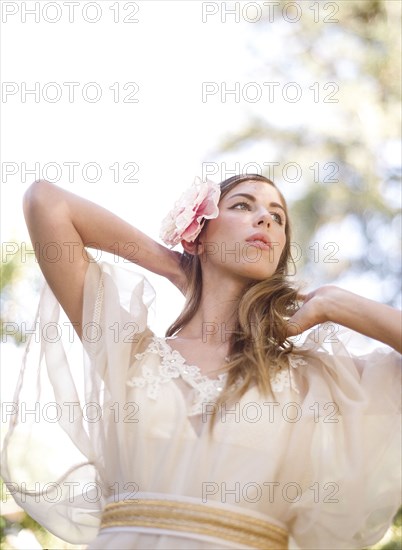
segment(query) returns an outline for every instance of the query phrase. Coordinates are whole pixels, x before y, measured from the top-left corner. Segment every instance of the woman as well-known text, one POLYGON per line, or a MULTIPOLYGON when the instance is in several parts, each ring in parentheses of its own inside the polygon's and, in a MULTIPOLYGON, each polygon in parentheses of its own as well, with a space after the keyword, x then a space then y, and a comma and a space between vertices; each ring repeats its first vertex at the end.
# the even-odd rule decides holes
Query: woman
POLYGON ((381 539, 399 505, 399 441, 401 322, 399 311, 330 285, 303 296, 285 279, 290 257, 290 225, 285 199, 271 181, 259 175, 244 175, 217 184, 196 182, 181 198, 163 222, 161 237, 172 248, 181 241, 183 254, 163 246, 104 209, 42 180, 33 183, 24 197, 24 213, 46 282, 40 299, 38 332, 41 336, 41 366, 36 372, 25 357, 18 397, 3 455, 3 475, 14 498, 37 520, 59 536, 75 543, 91 542, 89 548, 196 548, 362 548, 381 539), (94 262, 85 247, 114 252, 168 279, 186 295, 185 309, 161 339, 147 327, 147 314, 154 292, 146 279, 135 272, 103 262, 94 262), (70 354, 57 329, 62 326, 58 304, 62 306, 84 348, 84 369, 70 354), (341 340, 351 334, 347 328, 389 345, 359 358, 348 352, 341 340), (42 424, 52 444, 39 466, 33 458, 42 424), (21 419, 20 408, 27 401, 39 405, 39 416, 29 425, 21 419), (17 462, 18 439, 29 432, 23 459, 17 462), (330 338, 321 325, 327 321, 341 325, 330 338), (69 252, 50 258, 49 242, 69 252), (316 326, 302 346, 297 344, 299 333, 316 326))

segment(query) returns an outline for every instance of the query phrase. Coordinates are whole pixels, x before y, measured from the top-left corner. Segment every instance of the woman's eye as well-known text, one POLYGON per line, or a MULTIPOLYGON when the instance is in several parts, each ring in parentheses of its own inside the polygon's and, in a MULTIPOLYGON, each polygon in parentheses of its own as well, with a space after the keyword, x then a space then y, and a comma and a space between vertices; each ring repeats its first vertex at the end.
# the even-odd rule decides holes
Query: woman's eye
POLYGON ((244 209, 248 210, 250 209, 250 205, 248 203, 244 202, 239 202, 234 205, 233 208, 238 209, 244 210, 244 209))
POLYGON ((282 216, 279 213, 275 212, 271 212, 271 217, 281 225, 283 224, 282 216))

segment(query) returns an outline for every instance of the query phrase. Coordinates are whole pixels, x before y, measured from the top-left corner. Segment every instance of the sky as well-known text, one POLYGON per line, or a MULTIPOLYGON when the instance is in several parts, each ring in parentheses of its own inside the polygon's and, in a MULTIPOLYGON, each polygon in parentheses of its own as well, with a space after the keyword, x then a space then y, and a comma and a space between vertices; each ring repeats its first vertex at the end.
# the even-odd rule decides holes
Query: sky
MULTIPOLYGON (((20 242, 30 242, 21 207, 23 193, 34 180, 41 177, 109 209, 158 240, 160 222, 184 189, 191 185, 196 175, 218 181, 254 162, 258 170, 268 158, 266 150, 244 150, 235 155, 217 153, 222 140, 242 126, 253 112, 270 109, 272 116, 278 116, 277 102, 274 109, 269 103, 268 89, 251 77, 259 61, 253 52, 253 38, 260 12, 250 6, 246 12, 238 3, 159 1, 113 3, 104 0, 96 2, 82 2, 73 8, 66 2, 2 2, 2 151, 1 226, 3 251, 25 256, 20 242), (261 100, 254 102, 259 93, 261 100)), ((173 306, 165 304, 168 287, 161 278, 148 273, 164 303, 158 308, 158 331, 163 330, 182 305, 181 295, 172 288, 173 306)))
MULTIPOLYGON (((50 2, 42 1, 1 1, 1 77, 2 83, 1 116, 1 237, 4 251, 22 255, 30 242, 21 207, 23 193, 34 180, 41 177, 109 209, 158 241, 160 222, 174 202, 198 175, 219 181, 253 163, 262 168, 273 152, 266 143, 243 148, 235 154, 218 150, 222 141, 240 129, 252 116, 263 115, 274 122, 309 121, 317 126, 332 123, 335 132, 343 131, 345 123, 337 121, 331 106, 314 103, 300 72, 304 95, 297 104, 284 101, 280 94, 270 103, 269 88, 255 80, 262 53, 273 59, 286 47, 285 37, 294 14, 290 11, 273 15, 282 24, 257 28, 263 2, 218 2, 149 0, 145 1, 50 2)), ((154 328, 161 335, 182 309, 183 297, 174 287, 156 275, 146 272, 157 294, 154 328)), ((31 289, 40 269, 34 264, 18 288, 18 299, 26 309, 27 320, 36 310, 37 294, 31 289)), ((281 188, 286 198, 292 201, 304 190, 302 185, 281 188)), ((2 353, 15 364, 22 351, 3 345, 2 353)), ((301 17, 315 17, 308 3, 301 2, 301 17)), ((266 81, 276 81, 267 64, 266 81)), ((344 232, 343 251, 348 245, 348 231, 344 232)), ((101 259, 112 261, 104 252, 101 259)), ((287 93, 298 93, 294 86, 287 93)))

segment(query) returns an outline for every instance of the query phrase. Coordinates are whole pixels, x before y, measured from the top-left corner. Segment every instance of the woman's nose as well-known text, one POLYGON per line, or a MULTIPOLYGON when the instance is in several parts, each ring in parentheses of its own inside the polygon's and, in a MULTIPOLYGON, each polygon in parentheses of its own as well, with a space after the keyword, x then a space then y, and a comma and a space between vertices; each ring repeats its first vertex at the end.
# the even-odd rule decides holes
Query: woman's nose
POLYGON ((263 225, 269 227, 270 227, 271 219, 271 215, 267 212, 259 215, 257 225, 263 225))

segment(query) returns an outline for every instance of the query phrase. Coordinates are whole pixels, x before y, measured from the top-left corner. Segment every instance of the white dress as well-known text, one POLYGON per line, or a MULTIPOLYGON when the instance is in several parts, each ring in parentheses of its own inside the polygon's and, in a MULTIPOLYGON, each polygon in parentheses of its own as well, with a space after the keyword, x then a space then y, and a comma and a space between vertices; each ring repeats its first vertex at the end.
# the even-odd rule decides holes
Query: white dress
POLYGON ((210 414, 225 381, 225 374, 214 380, 201 375, 197 366, 188 365, 183 357, 171 348, 172 341, 155 335, 147 325, 147 314, 155 293, 146 278, 129 268, 95 261, 89 265, 84 288, 84 346, 59 314, 64 314, 47 284, 43 286, 39 307, 39 320, 22 368, 13 409, 7 409, 11 422, 2 453, 2 475, 17 502, 36 520, 57 536, 76 544, 88 543, 90 549, 188 549, 253 548, 243 542, 235 543, 211 534, 129 525, 99 529, 102 511, 107 503, 142 498, 168 498, 186 503, 200 503, 266 520, 289 532, 289 548, 334 549, 362 548, 374 544, 383 536, 400 504, 401 442, 400 355, 386 346, 360 357, 350 354, 341 341, 352 331, 340 330, 327 350, 328 333, 316 332, 306 340, 307 355, 292 354, 288 369, 271 375, 276 400, 265 398, 252 386, 237 404, 220 408, 212 439, 208 433, 210 414))

